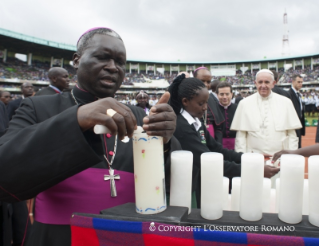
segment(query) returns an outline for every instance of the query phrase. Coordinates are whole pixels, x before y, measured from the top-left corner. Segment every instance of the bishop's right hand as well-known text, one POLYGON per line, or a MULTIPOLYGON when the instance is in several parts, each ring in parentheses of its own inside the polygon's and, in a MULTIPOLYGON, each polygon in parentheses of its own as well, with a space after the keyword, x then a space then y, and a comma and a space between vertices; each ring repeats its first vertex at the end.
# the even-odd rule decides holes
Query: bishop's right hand
POLYGON ((105 98, 79 107, 77 114, 77 119, 80 127, 83 132, 88 130, 92 128, 96 125, 104 125, 110 130, 112 135, 118 134, 118 137, 121 141, 126 135, 131 138, 135 129, 137 129, 137 122, 135 117, 131 110, 126 106, 113 98, 105 98), (112 117, 107 115, 106 112, 108 109, 112 109, 117 112, 112 117))

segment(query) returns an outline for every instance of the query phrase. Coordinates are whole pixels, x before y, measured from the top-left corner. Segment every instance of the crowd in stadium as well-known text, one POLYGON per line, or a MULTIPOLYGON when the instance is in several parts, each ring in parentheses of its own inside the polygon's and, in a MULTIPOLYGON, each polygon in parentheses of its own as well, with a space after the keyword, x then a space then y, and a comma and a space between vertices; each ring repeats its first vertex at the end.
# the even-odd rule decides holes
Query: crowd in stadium
MULTIPOLYGON (((47 74, 50 67, 50 62, 41 62, 34 60, 32 66, 27 65, 25 62, 15 58, 8 58, 7 62, 5 63, 0 62, 0 78, 7 79, 15 79, 15 78, 24 80, 45 81, 49 81, 47 74)), ((303 68, 297 66, 295 70, 291 68, 285 72, 283 68, 279 68, 278 74, 281 79, 279 83, 291 83, 291 77, 295 74, 302 74, 303 76, 304 82, 317 81, 319 77, 319 65, 316 65, 312 70, 309 65, 303 68)), ((171 74, 168 72, 164 72, 164 75, 160 73, 146 73, 144 70, 139 73, 135 72, 130 73, 126 73, 123 83, 123 85, 131 85, 134 83, 145 83, 147 79, 155 80, 164 79, 171 83, 178 73, 174 72, 171 74)), ((230 83, 232 85, 253 85, 255 76, 258 71, 257 69, 252 72, 248 70, 243 74, 241 70, 237 70, 235 76, 213 76, 213 79, 216 79, 230 83)), ((70 65, 64 65, 64 67, 69 73, 71 82, 76 82, 77 80, 75 69, 70 65)))

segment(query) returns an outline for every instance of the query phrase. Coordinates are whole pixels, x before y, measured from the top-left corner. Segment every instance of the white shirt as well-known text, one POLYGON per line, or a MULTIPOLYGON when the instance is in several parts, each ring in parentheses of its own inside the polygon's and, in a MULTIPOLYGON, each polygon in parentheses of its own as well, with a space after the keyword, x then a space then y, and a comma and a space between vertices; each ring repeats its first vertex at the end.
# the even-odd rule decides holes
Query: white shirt
POLYGON ((186 110, 182 109, 181 111, 181 115, 187 120, 190 125, 192 125, 193 124, 197 132, 199 130, 201 126, 201 122, 197 117, 193 118, 186 110))

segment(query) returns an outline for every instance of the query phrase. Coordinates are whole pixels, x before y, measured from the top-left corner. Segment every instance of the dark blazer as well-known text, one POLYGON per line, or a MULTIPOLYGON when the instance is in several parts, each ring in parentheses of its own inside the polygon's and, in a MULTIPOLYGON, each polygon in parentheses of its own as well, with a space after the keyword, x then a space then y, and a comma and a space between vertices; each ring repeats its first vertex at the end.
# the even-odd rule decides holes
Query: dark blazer
POLYGON ((223 135, 222 133, 223 125, 225 121, 224 115, 223 114, 219 107, 219 102, 214 95, 210 94, 208 101, 208 105, 207 112, 208 122, 206 123, 210 123, 212 124, 214 128, 215 140, 220 143, 222 144, 223 135))
POLYGON ((305 108, 303 104, 303 108, 302 113, 300 107, 300 102, 297 96, 292 88, 290 88, 289 93, 290 99, 291 99, 298 116, 302 125, 302 128, 296 131, 298 137, 301 138, 301 134, 303 137, 305 134, 305 125, 304 108, 305 108))
POLYGON ((8 126, 9 121, 8 119, 7 110, 5 105, 1 100, 0 103, 0 137, 4 134, 8 126))
POLYGON ((238 105, 240 101, 244 99, 242 96, 238 96, 240 97, 236 97, 235 100, 235 104, 237 104, 238 105))
POLYGON ((46 87, 42 89, 35 94, 35 96, 46 95, 51 95, 60 94, 58 93, 54 90, 54 89, 49 86, 47 87, 46 87))
POLYGON ((9 119, 9 121, 10 121, 15 113, 16 109, 18 109, 22 101, 22 97, 21 97, 17 99, 9 102, 7 106, 7 111, 9 119))
POLYGON ((274 92, 278 94, 286 97, 290 99, 290 96, 288 92, 276 85, 275 85, 273 89, 271 90, 274 92))

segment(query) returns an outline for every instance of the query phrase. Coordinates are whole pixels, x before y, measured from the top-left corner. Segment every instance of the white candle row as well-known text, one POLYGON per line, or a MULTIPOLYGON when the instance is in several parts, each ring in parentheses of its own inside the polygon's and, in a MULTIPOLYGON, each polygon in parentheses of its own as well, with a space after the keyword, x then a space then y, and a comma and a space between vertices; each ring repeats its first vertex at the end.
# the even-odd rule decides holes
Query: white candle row
MULTIPOLYGON (((241 177, 232 178, 232 186, 231 197, 228 193, 229 178, 223 178, 223 155, 219 153, 211 153, 202 153, 201 160, 201 213, 202 217, 210 220, 220 219, 223 214, 223 210, 228 210, 239 211, 240 218, 250 221, 256 221, 262 219, 262 213, 277 212, 280 219, 285 222, 293 224, 298 223, 302 220, 302 214, 309 214, 309 222, 319 227, 319 193, 316 191, 319 186, 319 156, 313 156, 309 158, 309 183, 304 178, 304 172, 305 162, 304 157, 297 155, 283 155, 281 158, 281 178, 277 180, 276 189, 271 189, 271 183, 270 179, 263 178, 264 174, 264 159, 263 155, 255 153, 242 154, 241 177)), ((172 153, 171 186, 170 205, 189 207, 189 214, 191 210, 191 198, 192 164, 193 156, 191 152, 185 151, 177 151, 172 153)))

